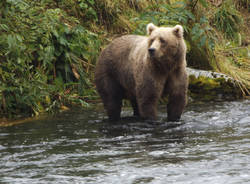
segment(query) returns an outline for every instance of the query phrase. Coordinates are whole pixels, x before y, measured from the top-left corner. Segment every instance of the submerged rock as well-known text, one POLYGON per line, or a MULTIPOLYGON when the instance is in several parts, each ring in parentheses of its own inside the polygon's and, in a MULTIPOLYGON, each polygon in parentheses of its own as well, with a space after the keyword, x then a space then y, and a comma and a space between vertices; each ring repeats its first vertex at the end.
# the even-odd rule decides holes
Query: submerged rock
POLYGON ((224 74, 211 71, 207 71, 189 68, 187 68, 187 69, 189 76, 189 96, 194 99, 207 100, 221 100, 219 99, 227 100, 231 100, 238 99, 243 97, 241 88, 240 87, 241 83, 231 77, 224 74))

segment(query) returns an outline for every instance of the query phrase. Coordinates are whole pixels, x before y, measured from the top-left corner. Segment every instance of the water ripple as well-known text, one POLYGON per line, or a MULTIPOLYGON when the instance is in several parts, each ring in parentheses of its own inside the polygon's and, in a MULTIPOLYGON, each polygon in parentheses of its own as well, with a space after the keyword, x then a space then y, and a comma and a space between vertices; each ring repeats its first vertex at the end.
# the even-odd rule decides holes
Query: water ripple
MULTIPOLYGON (((155 122, 142 121, 135 118, 124 118, 115 124, 103 120, 104 112, 89 112, 78 110, 66 112, 55 117, 51 117, 44 120, 38 120, 28 124, 19 125, 0 129, 0 183, 90 183, 115 184, 119 183, 126 184, 149 183, 159 184, 168 183, 182 184, 205 183, 217 184, 225 183, 229 184, 238 183, 250 183, 250 109, 250 100, 245 101, 225 102, 193 103, 188 106, 180 122, 166 122, 166 116, 165 107, 160 107, 160 120, 155 122)), ((124 109, 123 116, 132 115, 131 109, 124 109)))

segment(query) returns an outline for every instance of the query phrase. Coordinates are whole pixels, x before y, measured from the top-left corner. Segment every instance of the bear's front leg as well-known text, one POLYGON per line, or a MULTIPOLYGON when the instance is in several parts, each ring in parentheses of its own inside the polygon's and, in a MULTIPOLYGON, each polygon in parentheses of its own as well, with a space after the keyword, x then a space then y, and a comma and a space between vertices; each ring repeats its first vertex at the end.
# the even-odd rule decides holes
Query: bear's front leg
POLYGON ((169 101, 167 106, 168 120, 169 121, 178 121, 181 117, 181 115, 183 111, 186 104, 186 94, 182 93, 170 93, 169 97, 169 101))
POLYGON ((136 96, 139 109, 139 113, 141 118, 146 119, 152 120, 156 120, 157 116, 157 103, 159 98, 159 94, 152 84, 150 85, 146 85, 142 86, 137 89, 137 94, 136 96))
POLYGON ((170 76, 168 79, 166 88, 168 92, 169 95, 168 100, 167 110, 168 116, 168 121, 178 121, 181 117, 181 115, 186 105, 187 101, 187 94, 188 82, 187 75, 185 71, 181 71, 183 72, 176 72, 175 75, 170 76))
POLYGON ((140 116, 141 118, 151 120, 156 120, 157 118, 157 100, 153 97, 148 97, 148 99, 147 100, 143 99, 139 100, 138 98, 140 116))
POLYGON ((131 102, 131 103, 133 110, 133 115, 136 116, 140 116, 138 106, 136 99, 130 100, 131 102))
POLYGON ((121 109, 122 105, 122 100, 124 95, 124 91, 120 84, 115 80, 112 78, 108 76, 104 76, 106 77, 96 79, 96 84, 97 90, 99 93, 102 99, 103 103, 108 115, 110 121, 118 121, 120 118, 121 109))

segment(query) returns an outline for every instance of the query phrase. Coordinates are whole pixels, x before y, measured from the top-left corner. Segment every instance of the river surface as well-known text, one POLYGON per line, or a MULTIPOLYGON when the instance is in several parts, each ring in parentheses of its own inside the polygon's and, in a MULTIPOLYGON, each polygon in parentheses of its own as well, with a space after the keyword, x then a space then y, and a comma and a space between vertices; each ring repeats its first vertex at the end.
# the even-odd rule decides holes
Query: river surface
MULTIPOLYGON (((37 183, 41 184, 54 183, 133 184, 147 183, 160 184, 172 183, 177 184, 208 184, 237 184, 250 183, 250 100, 245 101, 192 103, 187 106, 180 122, 166 122, 167 117, 164 106, 160 107, 159 114, 160 119, 156 122, 145 122, 130 118, 126 118, 115 124, 107 121, 103 110, 88 111, 78 110, 68 111, 55 116, 10 127, 0 127, 0 183, 37 183)), ((123 116, 131 116, 132 111, 128 109, 123 112, 123 116)))

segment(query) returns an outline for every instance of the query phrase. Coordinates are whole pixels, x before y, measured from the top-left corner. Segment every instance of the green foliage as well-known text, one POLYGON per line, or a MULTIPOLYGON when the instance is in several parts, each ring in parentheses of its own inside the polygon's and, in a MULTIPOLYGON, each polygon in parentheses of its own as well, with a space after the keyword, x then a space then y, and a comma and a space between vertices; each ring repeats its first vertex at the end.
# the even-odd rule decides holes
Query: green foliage
POLYGON ((207 18, 208 17, 202 16, 199 21, 196 22, 198 23, 194 23, 191 31, 191 35, 192 41, 194 41, 200 49, 201 47, 207 46, 210 50, 214 49, 215 43, 215 41, 218 39, 214 36, 214 32, 213 29, 209 24, 209 22, 207 18))
POLYGON ((88 72, 92 66, 91 62, 95 61, 100 45, 97 35, 87 30, 81 26, 76 18, 69 16, 62 10, 58 8, 46 8, 42 1, 21 0, 17 1, 5 0, 1 2, 1 9, 4 14, 0 14, 1 18, 0 31, 0 108, 0 114, 5 114, 9 115, 22 113, 35 114, 46 111, 52 111, 67 103, 71 103, 72 99, 78 94, 86 97, 95 93, 93 90, 88 90, 91 86, 89 81, 88 72))
POLYGON ((226 0, 228 1, 223 2, 221 7, 219 7, 216 13, 215 13, 213 21, 216 28, 221 31, 225 33, 226 37, 229 38, 233 39, 239 31, 239 25, 242 21, 239 15, 239 13, 235 8, 233 3, 232 0, 226 0))
POLYGON ((159 5, 158 9, 161 9, 161 11, 151 11, 144 13, 139 17, 134 19, 138 23, 138 27, 135 31, 136 34, 145 34, 145 27, 150 21, 157 25, 173 26, 178 24, 182 25, 184 29, 186 34, 195 42, 196 42, 200 48, 208 46, 211 50, 214 46, 214 42, 215 38, 212 34, 212 29, 209 24, 208 19, 204 16, 198 17, 191 11, 190 7, 194 8, 194 6, 199 2, 204 6, 207 7, 206 1, 197 1, 197 2, 190 5, 188 3, 195 2, 190 0, 186 2, 178 1, 171 4, 167 4, 159 5))
POLYGON ((95 5, 95 1, 93 0, 78 0, 79 6, 81 11, 84 12, 85 12, 86 19, 90 20, 94 21, 92 20, 96 21, 98 20, 97 18, 97 14, 93 7, 95 5))
POLYGON ((70 15, 77 17, 81 24, 90 29, 98 27, 98 32, 100 28, 117 33, 122 32, 129 30, 129 25, 126 25, 130 22, 126 20, 125 16, 130 14, 136 10, 141 10, 143 5, 147 2, 151 2, 151 0, 145 0, 141 1, 135 0, 104 0, 106 1, 100 0, 63 0, 58 2, 57 6, 64 10, 70 15))

